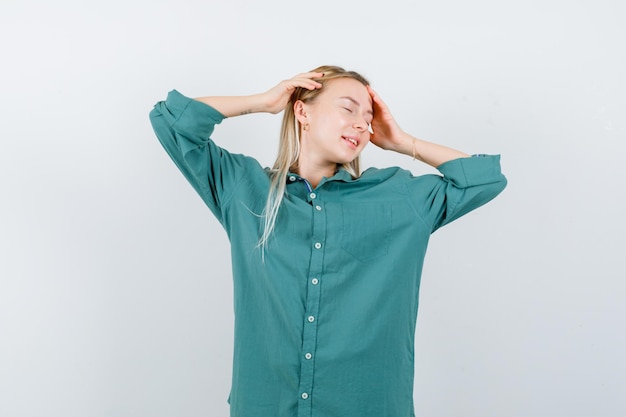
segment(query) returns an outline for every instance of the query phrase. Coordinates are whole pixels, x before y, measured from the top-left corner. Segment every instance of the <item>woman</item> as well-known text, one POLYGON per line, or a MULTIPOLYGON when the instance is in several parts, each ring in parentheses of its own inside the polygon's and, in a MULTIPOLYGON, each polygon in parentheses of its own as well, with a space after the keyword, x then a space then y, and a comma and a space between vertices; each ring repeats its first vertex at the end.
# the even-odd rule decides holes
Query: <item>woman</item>
POLYGON ((230 404, 232 417, 344 416, 413 417, 413 374, 414 336, 420 276, 430 233, 496 197, 507 185, 496 156, 473 156, 410 136, 399 127, 385 104, 362 75, 333 66, 324 66, 281 82, 265 93, 248 96, 187 98, 174 90, 150 112, 153 127, 162 145, 226 230, 231 243, 235 314, 235 344, 230 404), (209 139, 223 118, 258 112, 278 113, 284 111, 278 158, 272 169, 264 169, 251 157, 229 153, 209 139), (437 168, 441 174, 416 176, 398 167, 359 171, 359 155, 369 141, 384 149, 399 152, 437 168))

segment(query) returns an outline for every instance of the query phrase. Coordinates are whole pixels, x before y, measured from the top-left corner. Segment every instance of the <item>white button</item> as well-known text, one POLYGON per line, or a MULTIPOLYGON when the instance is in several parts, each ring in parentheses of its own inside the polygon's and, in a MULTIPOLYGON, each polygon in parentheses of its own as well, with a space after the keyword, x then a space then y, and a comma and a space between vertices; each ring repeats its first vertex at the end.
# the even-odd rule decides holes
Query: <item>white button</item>
POLYGON ((308 393, 304 392, 306 393, 302 393, 301 397, 305 400, 308 399, 309 396, 308 393))
POLYGON ((314 322, 315 319, 314 316, 309 316, 308 319, 309 322, 314 322))
POLYGON ((315 199, 316 198, 316 194, 314 193, 310 193, 310 197, 311 199, 315 199))
POLYGON ((318 205, 315 206, 316 210, 321 211, 322 209, 322 207, 318 205))
POLYGON ((313 285, 317 285, 319 282, 320 281, 316 278, 313 278, 311 281, 311 282, 313 285))
POLYGON ((292 182, 296 180, 296 177, 294 176, 290 176, 289 179, 289 181, 293 181, 292 182))
POLYGON ((305 356, 306 359, 309 360, 312 358, 312 354, 310 353, 306 353, 305 356))
POLYGON ((322 246, 322 244, 318 242, 316 243, 314 244, 316 245, 314 245, 316 249, 320 249, 322 246))

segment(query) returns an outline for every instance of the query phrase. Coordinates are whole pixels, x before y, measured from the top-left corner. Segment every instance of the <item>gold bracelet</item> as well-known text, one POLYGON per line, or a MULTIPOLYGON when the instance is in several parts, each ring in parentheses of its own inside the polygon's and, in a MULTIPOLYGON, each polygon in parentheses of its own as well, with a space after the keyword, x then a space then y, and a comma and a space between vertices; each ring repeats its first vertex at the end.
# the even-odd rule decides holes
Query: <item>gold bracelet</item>
POLYGON ((416 149, 415 145, 416 141, 417 140, 413 139, 412 154, 413 162, 416 158, 416 149))

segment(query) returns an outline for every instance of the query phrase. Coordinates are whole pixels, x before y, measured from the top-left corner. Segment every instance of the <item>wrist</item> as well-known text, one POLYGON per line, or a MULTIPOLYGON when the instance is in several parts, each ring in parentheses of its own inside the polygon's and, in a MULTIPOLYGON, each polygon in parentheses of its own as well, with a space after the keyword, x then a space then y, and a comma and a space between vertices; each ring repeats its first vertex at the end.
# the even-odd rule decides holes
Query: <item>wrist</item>
POLYGON ((261 94, 252 94, 254 95, 243 96, 243 103, 242 110, 240 114, 243 115, 247 114, 256 113, 268 112, 268 107, 265 100, 261 94))
POLYGON ((417 155, 417 150, 416 145, 417 139, 410 135, 404 134, 397 149, 397 152, 411 157, 415 160, 417 155))

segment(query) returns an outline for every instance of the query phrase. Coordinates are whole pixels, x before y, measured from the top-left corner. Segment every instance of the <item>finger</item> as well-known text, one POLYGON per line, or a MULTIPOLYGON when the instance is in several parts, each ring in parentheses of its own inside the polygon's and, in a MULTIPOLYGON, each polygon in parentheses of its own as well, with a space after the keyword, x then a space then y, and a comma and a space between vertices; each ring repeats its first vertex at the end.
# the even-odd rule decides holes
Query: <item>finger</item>
POLYGON ((322 84, 309 78, 295 78, 289 81, 291 81, 291 86, 294 87, 299 87, 306 88, 310 90, 312 90, 323 87, 322 86, 322 84))
POLYGON ((388 107, 384 101, 380 97, 369 85, 368 90, 372 98, 375 109, 375 114, 381 116, 385 115, 385 117, 391 117, 391 113, 388 107))
POLYGON ((320 72, 310 72, 306 73, 302 73, 295 76, 290 79, 291 80, 296 80, 303 81, 303 80, 316 82, 315 79, 320 78, 324 76, 324 73, 320 72))
POLYGON ((322 84, 314 80, 320 78, 324 77, 324 72, 307 72, 303 73, 294 76, 291 80, 297 81, 305 84, 299 84, 296 86, 306 88, 310 90, 322 87, 322 84))
POLYGON ((302 73, 297 75, 293 78, 300 78, 304 77, 305 78, 319 78, 324 76, 324 73, 322 72, 305 72, 307 73, 302 73))
POLYGON ((370 95, 375 102, 383 107, 386 107, 383 101, 380 97, 372 87, 368 85, 367 88, 370 95))

